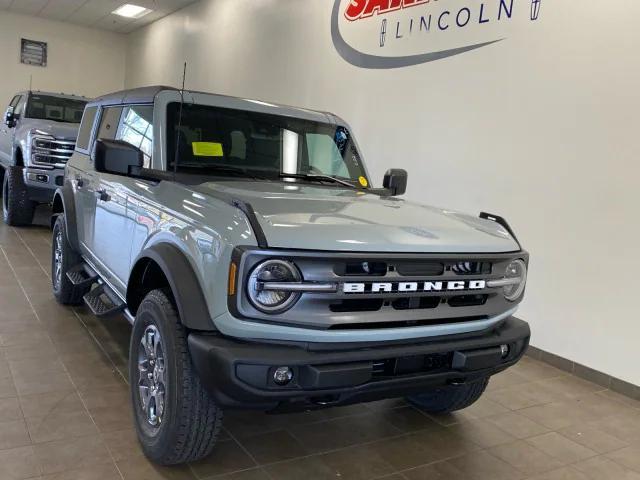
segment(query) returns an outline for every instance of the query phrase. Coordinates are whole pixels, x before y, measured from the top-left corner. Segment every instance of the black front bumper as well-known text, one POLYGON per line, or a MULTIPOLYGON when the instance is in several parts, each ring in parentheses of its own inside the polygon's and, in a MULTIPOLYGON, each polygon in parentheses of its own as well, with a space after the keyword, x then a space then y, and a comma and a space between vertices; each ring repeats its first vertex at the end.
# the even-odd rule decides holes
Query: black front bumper
POLYGON ((522 357, 528 345, 530 333, 528 323, 511 316, 495 329, 472 336, 454 336, 426 339, 417 343, 367 345, 364 349, 361 345, 339 345, 243 342, 222 336, 191 333, 188 339, 191 356, 201 380, 218 403, 224 407, 287 411, 349 404, 410 395, 449 384, 459 384, 495 374, 516 363, 522 357), (293 372, 293 379, 285 386, 278 386, 273 379, 274 369, 287 365, 293 372), (502 345, 509 346, 508 354, 503 355, 502 345))

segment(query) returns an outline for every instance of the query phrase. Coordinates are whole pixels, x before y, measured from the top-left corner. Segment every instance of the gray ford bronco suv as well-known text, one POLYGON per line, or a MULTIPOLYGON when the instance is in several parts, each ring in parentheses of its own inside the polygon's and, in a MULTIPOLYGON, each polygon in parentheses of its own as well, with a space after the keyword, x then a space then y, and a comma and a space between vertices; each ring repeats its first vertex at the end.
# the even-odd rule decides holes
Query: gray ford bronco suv
POLYGON ((491 376, 518 362, 527 347, 530 334, 529 325, 513 316, 525 290, 528 256, 503 218, 487 214, 476 217, 411 203, 396 197, 405 192, 407 176, 404 170, 388 170, 381 188, 373 188, 359 148, 346 123, 335 115, 238 98, 159 87, 147 87, 107 95, 86 105, 75 152, 66 165, 64 185, 56 191, 53 207, 52 283, 55 296, 63 305, 84 302, 99 317, 122 312, 132 324, 129 378, 136 430, 146 456, 161 464, 178 464, 207 456, 214 447, 225 409, 247 408, 271 412, 298 411, 401 396, 427 412, 446 412, 464 408, 480 398, 491 376))
POLYGON ((0 130, 0 177, 2 187, 3 219, 7 224, 16 226, 31 224, 36 204, 51 202, 56 188, 63 185, 64 168, 65 164, 74 151, 76 138, 86 101, 83 97, 41 92, 25 91, 15 95, 6 110, 0 130))

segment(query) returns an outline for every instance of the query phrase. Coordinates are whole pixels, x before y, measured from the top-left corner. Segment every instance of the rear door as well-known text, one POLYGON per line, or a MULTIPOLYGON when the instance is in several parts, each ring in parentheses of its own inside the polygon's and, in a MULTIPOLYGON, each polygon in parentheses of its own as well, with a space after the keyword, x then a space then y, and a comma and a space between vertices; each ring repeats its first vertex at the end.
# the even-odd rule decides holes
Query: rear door
MULTIPOLYGON (((5 122, 5 117, 7 109, 1 118, 0 131, 0 160, 3 164, 7 165, 12 162, 13 148, 13 142, 15 127, 9 127, 5 122)), ((14 107, 14 114, 20 114, 19 104, 21 106, 22 95, 15 95, 11 101, 8 107, 14 107)))

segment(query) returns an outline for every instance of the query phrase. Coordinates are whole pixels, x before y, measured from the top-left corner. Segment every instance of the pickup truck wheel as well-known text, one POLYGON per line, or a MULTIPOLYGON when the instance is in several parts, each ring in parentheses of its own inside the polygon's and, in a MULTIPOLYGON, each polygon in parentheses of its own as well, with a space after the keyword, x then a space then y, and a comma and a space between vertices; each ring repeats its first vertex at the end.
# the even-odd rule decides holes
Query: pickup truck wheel
POLYGON ((51 271, 53 292, 56 299, 59 303, 66 305, 77 305, 82 303, 82 295, 84 292, 78 290, 68 278, 67 275, 68 270, 82 262, 81 256, 70 246, 66 231, 66 224, 64 214, 58 216, 54 225, 52 237, 52 266, 51 271))
POLYGON ((426 412, 433 413, 447 413, 463 409, 471 405, 479 399, 484 392, 489 382, 489 377, 466 384, 458 385, 452 385, 440 388, 430 392, 407 397, 407 400, 416 407, 426 412))
POLYGON ((202 385, 191 361, 187 345, 187 332, 180 322, 168 292, 164 290, 152 290, 144 299, 138 309, 131 338, 129 358, 129 376, 136 429, 144 454, 153 461, 163 465, 172 465, 195 461, 207 456, 212 452, 222 425, 222 411, 212 400, 202 385))
POLYGON ((18 226, 31 225, 36 207, 36 202, 29 199, 26 185, 24 183, 22 167, 12 166, 6 168, 3 181, 2 195, 3 213, 3 219, 5 223, 11 226, 18 226))

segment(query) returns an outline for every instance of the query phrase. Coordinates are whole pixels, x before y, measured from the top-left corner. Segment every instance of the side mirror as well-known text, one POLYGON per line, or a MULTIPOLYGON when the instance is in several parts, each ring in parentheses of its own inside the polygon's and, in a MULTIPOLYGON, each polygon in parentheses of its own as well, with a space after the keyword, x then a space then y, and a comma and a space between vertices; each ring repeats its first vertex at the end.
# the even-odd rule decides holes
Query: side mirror
POLYGON ((404 194, 406 191, 408 176, 407 171, 403 169, 389 169, 385 174, 383 182, 383 187, 388 190, 392 196, 396 196, 404 194))
POLYGON ((17 118, 16 117, 14 111, 14 107, 10 106, 6 110, 4 118, 4 122, 9 128, 13 128, 15 126, 17 118))
POLYGON ((117 140, 99 139, 96 142, 94 154, 94 164, 96 171, 121 175, 130 175, 132 170, 136 168, 141 169, 144 163, 144 156, 141 150, 126 142, 117 140))

